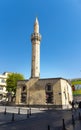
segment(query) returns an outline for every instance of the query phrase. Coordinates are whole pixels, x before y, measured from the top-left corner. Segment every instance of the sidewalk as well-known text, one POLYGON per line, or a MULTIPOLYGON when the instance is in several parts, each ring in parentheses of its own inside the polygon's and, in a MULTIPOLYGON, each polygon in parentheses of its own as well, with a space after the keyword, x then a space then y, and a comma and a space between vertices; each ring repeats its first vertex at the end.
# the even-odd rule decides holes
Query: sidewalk
POLYGON ((18 121, 27 119, 27 115, 23 114, 24 115, 21 114, 19 115, 15 113, 16 114, 11 113, 3 114, 5 113, 0 113, 0 125, 7 123, 10 123, 14 121, 18 121))
POLYGON ((81 130, 81 113, 79 118, 79 113, 78 108, 76 111, 66 110, 56 111, 56 116, 55 113, 54 115, 52 111, 51 116, 52 117, 48 119, 50 119, 49 126, 50 124, 50 130, 81 130), (55 115, 55 119, 54 117, 55 115), (52 120, 53 118, 53 122, 52 120))
POLYGON ((66 130, 81 130, 81 121, 76 121, 75 125, 71 125, 71 123, 67 128, 66 126, 66 130))
MULTIPOLYGON (((70 112, 66 111, 64 112, 67 113, 63 115, 64 122, 62 122, 62 126, 61 129, 58 130, 81 130, 81 114, 78 109, 75 111, 68 111, 70 112)), ((57 130, 57 129, 56 128, 56 130, 57 130)))
MULTIPOLYGON (((0 125, 7 124, 5 123, 10 123, 18 121, 25 120, 28 118, 29 118, 30 114, 31 114, 29 109, 28 108, 22 109, 22 107, 19 111, 17 106, 17 108, 15 107, 14 106, 12 110, 10 110, 6 107, 3 107, 2 111, 1 109, 0 112, 0 125), (6 108, 6 109, 5 110, 5 108, 6 108), (28 110, 29 110, 29 111, 28 112, 28 110)), ((31 117, 33 117, 32 115, 31 117)))
MULTIPOLYGON (((24 112, 23 113, 23 109, 19 115, 17 110, 15 114, 14 113, 14 118, 13 116, 14 110, 13 113, 9 112, 9 108, 8 111, 5 115, 4 113, 4 109, 2 112, 1 110, 0 117, 0 124, 1 126, 7 124, 14 122, 18 122, 22 120, 24 121, 24 120, 28 122, 30 126, 31 124, 31 120, 32 118, 35 123, 36 125, 36 123, 39 124, 39 121, 42 125, 41 124, 42 130, 45 130, 43 129, 45 124, 43 123, 46 122, 48 123, 46 124, 50 126, 50 129, 48 130, 65 130, 64 128, 66 128, 66 130, 77 130, 81 130, 81 120, 78 118, 80 118, 79 116, 79 112, 78 110, 74 111, 68 110, 40 110, 38 114, 38 112, 36 108, 36 112, 35 109, 34 109, 32 109, 32 112, 30 117, 27 113, 27 109, 26 107, 25 109, 26 111, 24 112), (33 110, 35 111, 35 113, 33 113, 33 110), (63 118, 64 120, 64 125, 63 122, 63 118)), ((28 130, 30 130, 29 128, 28 130)))

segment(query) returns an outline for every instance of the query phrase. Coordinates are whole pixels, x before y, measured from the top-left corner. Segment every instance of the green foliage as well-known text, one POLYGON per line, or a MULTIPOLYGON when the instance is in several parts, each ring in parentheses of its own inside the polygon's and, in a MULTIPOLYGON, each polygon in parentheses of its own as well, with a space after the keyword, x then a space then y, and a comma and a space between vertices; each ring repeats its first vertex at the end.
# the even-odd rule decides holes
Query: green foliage
POLYGON ((76 85, 81 84, 81 80, 80 80, 76 79, 78 80, 73 80, 71 81, 72 85, 76 85))
POLYGON ((24 80, 24 76, 22 74, 14 73, 10 73, 12 74, 8 74, 8 77, 6 81, 7 85, 6 87, 7 87, 8 92, 12 92, 12 90, 15 94, 16 93, 17 81, 20 80, 24 80))

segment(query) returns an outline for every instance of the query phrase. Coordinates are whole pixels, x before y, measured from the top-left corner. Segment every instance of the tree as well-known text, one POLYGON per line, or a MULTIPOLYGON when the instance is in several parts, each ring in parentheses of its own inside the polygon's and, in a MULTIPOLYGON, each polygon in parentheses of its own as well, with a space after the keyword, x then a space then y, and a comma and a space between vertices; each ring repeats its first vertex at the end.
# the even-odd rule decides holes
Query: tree
POLYGON ((16 73, 11 73, 7 75, 9 76, 8 77, 6 81, 7 85, 6 87, 8 92, 12 92, 16 93, 17 81, 20 80, 24 80, 24 76, 22 74, 16 73))

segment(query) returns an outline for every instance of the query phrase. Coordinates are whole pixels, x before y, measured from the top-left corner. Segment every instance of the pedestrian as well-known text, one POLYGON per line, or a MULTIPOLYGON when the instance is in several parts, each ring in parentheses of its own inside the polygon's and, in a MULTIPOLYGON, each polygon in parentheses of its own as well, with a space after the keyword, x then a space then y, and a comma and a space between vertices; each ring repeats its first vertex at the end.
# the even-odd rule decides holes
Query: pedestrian
POLYGON ((76 109, 74 107, 75 104, 73 99, 72 104, 72 110, 76 109))
POLYGON ((78 107, 81 109, 81 102, 80 100, 78 107))
POLYGON ((78 105, 78 110, 81 115, 81 100, 78 105))

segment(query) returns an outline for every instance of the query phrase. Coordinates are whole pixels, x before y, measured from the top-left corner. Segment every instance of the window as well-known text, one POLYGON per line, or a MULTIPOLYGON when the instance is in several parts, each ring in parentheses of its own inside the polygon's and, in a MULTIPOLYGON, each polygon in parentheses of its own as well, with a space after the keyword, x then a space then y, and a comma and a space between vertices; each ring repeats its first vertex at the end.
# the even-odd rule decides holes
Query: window
POLYGON ((53 104, 53 88, 51 84, 49 84, 51 83, 47 84, 45 89, 46 97, 46 103, 48 104, 49 103, 53 104))
POLYGON ((0 81, 3 83, 5 83, 5 80, 3 79, 0 81))
POLYGON ((21 101, 22 103, 26 103, 26 95, 27 97, 26 93, 22 93, 21 96, 21 101))
POLYGON ((22 89, 22 91, 25 91, 26 90, 26 86, 23 86, 22 89))
POLYGON ((51 103, 52 105, 53 101, 53 92, 49 92, 47 93, 46 94, 46 103, 51 103))
POLYGON ((46 91, 49 91, 47 92, 52 91, 52 87, 51 84, 47 84, 46 87, 46 91))
POLYGON ((52 90, 51 89, 51 85, 48 85, 47 88, 48 91, 52 90))
POLYGON ((3 87, 0 87, 0 90, 3 90, 3 87))

